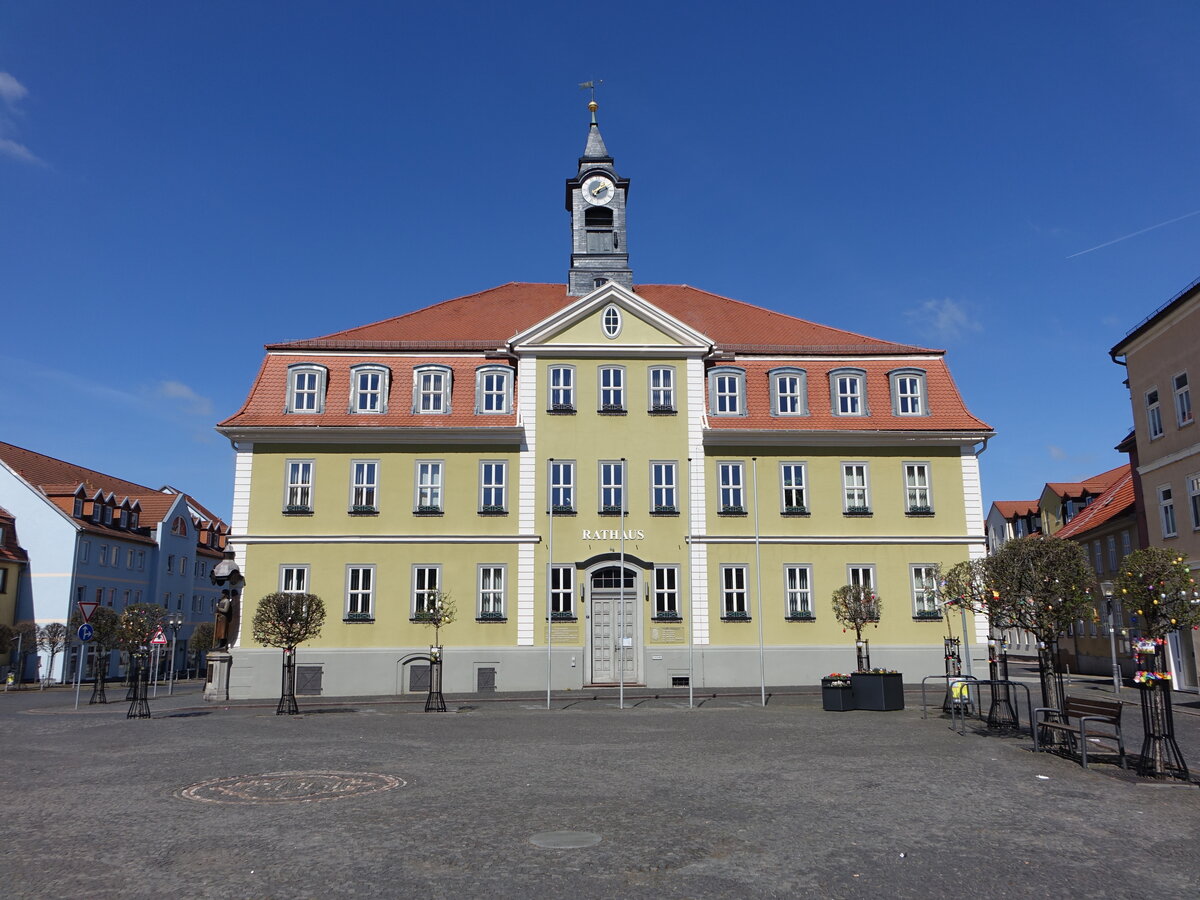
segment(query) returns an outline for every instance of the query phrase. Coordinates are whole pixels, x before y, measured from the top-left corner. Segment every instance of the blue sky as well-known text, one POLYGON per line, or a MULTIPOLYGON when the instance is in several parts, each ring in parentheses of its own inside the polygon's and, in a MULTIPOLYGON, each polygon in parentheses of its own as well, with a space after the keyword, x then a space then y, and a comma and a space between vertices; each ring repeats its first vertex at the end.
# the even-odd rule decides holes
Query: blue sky
POLYGON ((0 3, 0 370, 4 440, 148 484, 174 483, 226 516, 231 505, 232 451, 211 426, 241 405, 267 344, 341 330, 509 281, 565 281, 570 247, 562 187, 583 147, 588 117, 579 81, 602 78, 600 123, 620 173, 630 179, 630 261, 638 283, 683 283, 880 338, 943 347, 970 408, 1000 432, 982 458, 985 500, 1034 498, 1045 480, 1077 480, 1122 462, 1112 449, 1132 424, 1127 391, 1107 352, 1132 326, 1200 275, 1199 88, 1194 72, 1198 4, 1018 3, 513 3, 113 2, 0 3))

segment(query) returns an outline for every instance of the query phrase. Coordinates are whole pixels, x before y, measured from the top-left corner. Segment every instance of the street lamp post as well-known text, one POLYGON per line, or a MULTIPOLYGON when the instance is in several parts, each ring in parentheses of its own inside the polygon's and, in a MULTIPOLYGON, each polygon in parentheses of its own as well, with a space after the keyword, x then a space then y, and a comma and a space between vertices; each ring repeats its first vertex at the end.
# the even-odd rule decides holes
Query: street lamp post
POLYGON ((1114 620, 1115 604, 1114 586, 1112 582, 1103 582, 1100 586, 1107 605, 1107 613, 1114 692, 1119 694, 1121 689, 1122 674, 1117 655, 1115 619, 1114 620))
POLYGON ((184 623, 184 615, 180 610, 168 614, 164 619, 164 623, 172 629, 172 636, 170 662, 168 675, 169 683, 168 696, 173 696, 173 691, 175 679, 176 644, 178 633, 184 623))

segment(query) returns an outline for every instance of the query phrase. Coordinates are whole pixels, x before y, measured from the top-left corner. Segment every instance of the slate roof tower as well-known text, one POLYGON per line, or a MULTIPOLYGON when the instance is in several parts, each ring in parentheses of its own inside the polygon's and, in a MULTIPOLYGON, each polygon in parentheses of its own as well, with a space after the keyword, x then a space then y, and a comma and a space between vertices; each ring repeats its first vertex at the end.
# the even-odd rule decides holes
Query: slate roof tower
POLYGON ((568 289, 570 296, 584 296, 607 281, 612 281, 628 289, 632 289, 633 274, 629 266, 626 210, 629 180, 620 178, 615 171, 613 159, 608 152, 596 119, 597 104, 594 100, 589 103, 591 118, 584 154, 579 158, 578 174, 566 182, 566 208, 571 214, 572 250, 568 289))

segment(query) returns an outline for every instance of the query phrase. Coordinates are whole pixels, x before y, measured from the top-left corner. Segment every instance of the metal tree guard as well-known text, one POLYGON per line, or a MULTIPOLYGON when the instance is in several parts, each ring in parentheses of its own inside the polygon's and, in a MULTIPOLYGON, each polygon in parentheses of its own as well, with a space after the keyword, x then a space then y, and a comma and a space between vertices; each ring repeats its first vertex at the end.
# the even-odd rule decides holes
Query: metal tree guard
POLYGON ((148 702, 149 670, 148 663, 148 650, 144 646, 131 655, 134 662, 134 676, 132 682, 132 700, 126 718, 151 718, 148 702))
POLYGON ((954 708, 954 699, 952 695, 952 680, 961 677, 961 658, 960 649, 961 641, 957 638, 944 638, 944 656, 946 679, 946 692, 943 703, 943 712, 952 712, 954 708))
POLYGON ((989 678, 991 682, 991 701, 987 721, 988 727, 995 729, 1012 729, 1017 727, 1018 716, 1011 698, 1011 686, 1009 682, 1007 648, 1007 641, 1003 637, 988 639, 989 659, 989 678))
POLYGON ((1134 677, 1140 694, 1144 735, 1137 771, 1139 775, 1163 779, 1171 777, 1189 781, 1189 771, 1175 738, 1175 734, 1171 696, 1172 684, 1170 676, 1162 666, 1166 663, 1163 639, 1142 639, 1135 643, 1137 663, 1145 668, 1134 677))
POLYGON ((857 671, 861 672, 865 672, 870 670, 869 640, 864 639, 856 642, 856 659, 857 671))
POLYGON ((101 655, 98 647, 95 656, 95 676, 92 694, 89 700, 89 705, 96 704, 107 704, 105 684, 105 672, 108 662, 107 653, 103 654, 103 664, 101 664, 101 655))
POLYGON ((442 693, 442 648, 438 646, 430 646, 429 689, 424 711, 446 712, 447 708, 442 693))
POLYGON ((283 649, 283 665, 281 697, 276 711, 276 715, 295 715, 299 713, 298 707, 295 696, 295 682, 296 674, 295 655, 296 651, 294 647, 283 649))

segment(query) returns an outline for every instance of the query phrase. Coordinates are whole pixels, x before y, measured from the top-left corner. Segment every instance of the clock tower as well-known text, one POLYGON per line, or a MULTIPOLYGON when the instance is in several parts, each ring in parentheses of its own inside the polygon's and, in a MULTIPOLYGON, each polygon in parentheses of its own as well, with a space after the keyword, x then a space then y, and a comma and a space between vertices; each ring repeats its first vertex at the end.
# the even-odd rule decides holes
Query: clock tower
POLYGON ((579 160, 578 175, 566 182, 566 209, 571 213, 572 229, 572 250, 568 292, 572 296, 583 296, 610 280, 632 290, 632 273, 629 267, 626 234, 626 204, 629 181, 617 176, 596 121, 597 104, 593 99, 589 104, 591 121, 584 153, 579 160))

